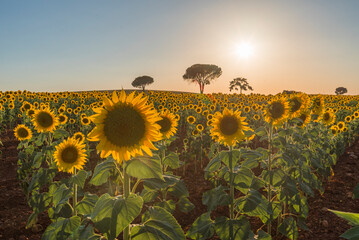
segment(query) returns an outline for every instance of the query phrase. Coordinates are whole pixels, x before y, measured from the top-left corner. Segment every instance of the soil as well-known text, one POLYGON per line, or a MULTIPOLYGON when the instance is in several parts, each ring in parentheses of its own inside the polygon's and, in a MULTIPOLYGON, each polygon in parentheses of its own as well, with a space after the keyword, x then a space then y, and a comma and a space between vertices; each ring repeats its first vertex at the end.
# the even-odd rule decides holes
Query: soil
MULTIPOLYGON (((359 168, 359 140, 352 146, 347 148, 344 155, 339 158, 334 170, 334 175, 324 183, 324 193, 321 195, 318 191, 314 198, 309 198, 309 215, 307 219, 308 231, 299 230, 299 239, 320 239, 333 240, 341 239, 339 236, 351 227, 345 221, 327 210, 328 208, 343 211, 359 212, 359 200, 352 200, 352 192, 356 184, 359 183, 359 174, 356 172, 359 168)), ((24 240, 28 239, 31 240, 41 239, 43 232, 50 223, 47 213, 43 213, 39 217, 37 225, 30 229, 25 228, 28 217, 31 213, 31 209, 28 205, 24 194, 16 177, 17 161, 17 142, 11 131, 4 131, 0 136, 3 146, 0 147, 1 152, 0 169, 0 190, 1 194, 0 203, 0 239, 13 240, 17 239, 24 240)), ((184 213, 177 211, 173 214, 186 232, 198 216, 207 211, 207 207, 202 204, 202 194, 211 188, 210 183, 204 179, 204 173, 199 167, 196 173, 193 166, 187 166, 186 174, 181 174, 182 170, 177 171, 184 181, 189 191, 189 199, 196 206, 190 213, 184 213)), ((255 218, 250 218, 250 220, 253 230, 258 229, 261 225, 260 221, 255 218)), ((219 209, 212 215, 227 215, 229 209, 225 207, 219 209)), ((211 239, 218 239, 216 236, 211 239)))

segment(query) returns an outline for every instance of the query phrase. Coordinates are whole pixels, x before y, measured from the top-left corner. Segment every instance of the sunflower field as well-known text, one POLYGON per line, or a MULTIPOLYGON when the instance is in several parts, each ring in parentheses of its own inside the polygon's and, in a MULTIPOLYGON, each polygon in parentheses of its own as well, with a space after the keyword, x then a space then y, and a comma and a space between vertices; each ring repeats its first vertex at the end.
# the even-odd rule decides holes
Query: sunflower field
POLYGON ((18 141, 17 176, 32 212, 27 221, 27 229, 37 223, 39 214, 46 213, 51 221, 44 231, 42 239, 131 239, 135 240, 206 239, 298 239, 298 229, 308 229, 306 222, 309 210, 307 201, 316 191, 323 192, 323 181, 333 174, 333 167, 346 147, 354 143, 359 134, 359 96, 309 95, 302 93, 270 95, 250 94, 200 94, 151 91, 123 91, 38 93, 25 91, 9 92, 0 92, 0 118, 3 124, 0 131, 11 128, 18 141), (183 177, 195 178, 204 176, 208 189, 202 193, 202 203, 206 209, 186 228, 180 225, 178 216, 190 215, 197 207, 192 201, 183 177))

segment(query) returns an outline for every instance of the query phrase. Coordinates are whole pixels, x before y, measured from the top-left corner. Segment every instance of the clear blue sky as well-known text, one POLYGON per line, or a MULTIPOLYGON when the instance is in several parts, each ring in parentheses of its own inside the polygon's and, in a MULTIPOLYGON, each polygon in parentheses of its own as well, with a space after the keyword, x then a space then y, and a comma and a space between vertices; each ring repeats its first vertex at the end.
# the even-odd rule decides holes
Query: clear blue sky
POLYGON ((205 92, 228 92, 229 81, 236 77, 246 77, 257 93, 277 93, 283 90, 295 90, 311 93, 333 94, 336 87, 342 86, 348 88, 350 94, 359 94, 359 0, 299 0, 223 1, 215 0, 165 0, 136 1, 64 0, 58 1, 40 0, 0 0, 0 90, 60 91, 132 88, 131 83, 137 76, 150 75, 156 80, 148 89, 193 91, 199 92, 198 86, 185 82, 182 78, 186 68, 196 63, 206 63, 215 64, 222 68, 223 73, 221 77, 205 88, 205 92), (253 55, 246 59, 240 58, 236 52, 236 46, 242 42, 250 42, 254 50, 253 55))

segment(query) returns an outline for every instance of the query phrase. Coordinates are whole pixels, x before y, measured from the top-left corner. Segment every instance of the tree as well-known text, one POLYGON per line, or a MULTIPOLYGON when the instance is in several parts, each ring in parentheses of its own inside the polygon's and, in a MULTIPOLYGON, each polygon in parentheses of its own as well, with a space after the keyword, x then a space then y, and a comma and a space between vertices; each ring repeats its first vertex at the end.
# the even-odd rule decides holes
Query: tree
POLYGON ((154 81, 154 79, 152 77, 148 76, 142 76, 135 78, 136 79, 132 82, 132 86, 138 88, 142 88, 143 92, 145 90, 145 86, 153 83, 154 81))
POLYGON ((347 93, 347 89, 344 87, 338 87, 338 89, 337 87, 335 91, 336 95, 341 95, 347 93))
POLYGON ((229 90, 232 91, 233 89, 238 90, 239 87, 240 91, 240 94, 242 94, 242 90, 246 91, 249 90, 253 91, 253 89, 249 84, 246 78, 242 78, 238 77, 240 78, 236 78, 230 82, 229 90))
POLYGON ((183 79, 191 82, 198 83, 198 84, 200 88, 200 93, 203 93, 205 84, 206 85, 210 85, 211 81, 221 76, 222 72, 221 68, 215 65, 205 64, 195 64, 190 67, 186 69, 186 73, 183 75, 183 79))

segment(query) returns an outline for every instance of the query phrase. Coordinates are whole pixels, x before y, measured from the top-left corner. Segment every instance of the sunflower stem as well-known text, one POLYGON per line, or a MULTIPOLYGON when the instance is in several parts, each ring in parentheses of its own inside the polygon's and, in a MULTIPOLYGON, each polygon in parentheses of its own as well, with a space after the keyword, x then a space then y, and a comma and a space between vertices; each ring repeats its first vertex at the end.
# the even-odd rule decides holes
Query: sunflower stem
MULTIPOLYGON (((233 172, 232 155, 233 148, 231 145, 229 148, 229 161, 230 179, 230 213, 229 211, 230 216, 230 220, 235 220, 234 219, 234 191, 233 176, 233 172)), ((230 239, 234 239, 233 232, 233 225, 232 221, 230 221, 230 239)))
MULTIPOLYGON (((268 170, 270 177, 271 175, 272 167, 272 138, 273 126, 271 122, 269 129, 269 144, 268 149, 269 153, 268 158, 268 170)), ((268 184, 268 200, 271 205, 271 190, 272 192, 271 185, 271 176, 268 184)), ((271 235, 271 222, 269 222, 267 226, 268 234, 271 235)))
MULTIPOLYGON (((129 197, 130 193, 130 178, 128 174, 126 172, 126 161, 123 161, 123 196, 126 200, 129 197)), ((123 231, 123 239, 125 240, 129 240, 130 238, 130 225, 128 225, 123 231)))
MULTIPOLYGON (((73 195, 73 215, 76 216, 77 216, 77 212, 76 208, 77 202, 77 184, 75 183, 73 183, 73 192, 74 190, 73 195)), ((74 171, 73 176, 76 176, 77 170, 76 172, 76 168, 74 168, 74 171)))

